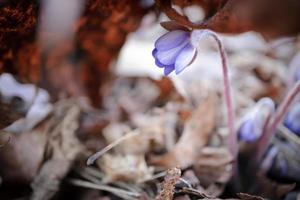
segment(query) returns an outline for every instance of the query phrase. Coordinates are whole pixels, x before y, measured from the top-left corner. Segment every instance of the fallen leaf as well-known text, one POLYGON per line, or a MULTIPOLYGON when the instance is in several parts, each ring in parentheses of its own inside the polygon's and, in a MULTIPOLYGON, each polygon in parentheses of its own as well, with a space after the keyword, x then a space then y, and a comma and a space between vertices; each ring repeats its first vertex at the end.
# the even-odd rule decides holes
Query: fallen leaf
POLYGON ((205 147, 203 148, 202 148, 196 162, 193 167, 195 171, 195 173, 200 181, 201 186, 205 187, 206 188, 215 183, 223 184, 225 185, 230 179, 232 175, 232 166, 233 158, 231 154, 228 150, 229 149, 218 147, 205 147))
POLYGON ((215 125, 214 123, 215 121, 215 96, 212 91, 211 93, 199 102, 198 106, 191 115, 189 119, 186 121, 183 132, 181 136, 173 149, 167 153, 161 156, 153 156, 150 161, 152 164, 164 167, 169 168, 176 166, 181 166, 179 167, 184 168, 197 162, 200 150, 207 144, 210 138, 213 129, 215 125))
POLYGON ((153 168, 149 167, 148 166, 143 155, 137 155, 127 154, 123 155, 119 154, 105 154, 101 160, 98 163, 100 167, 103 171, 105 175, 105 181, 109 182, 120 181, 137 183, 143 181, 143 180, 151 178, 153 173, 153 168))

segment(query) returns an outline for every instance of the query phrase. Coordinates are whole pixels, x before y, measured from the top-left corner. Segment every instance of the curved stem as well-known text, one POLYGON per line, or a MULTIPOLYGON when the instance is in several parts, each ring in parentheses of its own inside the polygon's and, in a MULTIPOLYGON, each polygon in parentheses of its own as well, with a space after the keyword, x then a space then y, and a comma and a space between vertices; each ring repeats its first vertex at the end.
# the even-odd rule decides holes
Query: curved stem
POLYGON ((192 32, 192 36, 191 37, 192 43, 198 41, 204 36, 207 35, 211 36, 216 42, 217 43, 220 54, 221 59, 223 76, 224 90, 224 95, 227 111, 227 120, 229 132, 228 141, 227 139, 228 146, 232 155, 236 158, 238 151, 237 134, 236 136, 234 121, 235 115, 234 113, 231 89, 228 72, 229 70, 227 62, 227 55, 222 43, 217 34, 212 31, 208 30, 196 30, 192 32))
POLYGON ((280 105, 274 115, 272 119, 271 119, 266 131, 259 140, 258 142, 257 157, 257 163, 261 160, 268 146, 269 145, 267 145, 271 138, 274 134, 278 126, 282 121, 288 110, 290 106, 300 92, 300 82, 298 81, 290 91, 287 95, 286 97, 280 105))

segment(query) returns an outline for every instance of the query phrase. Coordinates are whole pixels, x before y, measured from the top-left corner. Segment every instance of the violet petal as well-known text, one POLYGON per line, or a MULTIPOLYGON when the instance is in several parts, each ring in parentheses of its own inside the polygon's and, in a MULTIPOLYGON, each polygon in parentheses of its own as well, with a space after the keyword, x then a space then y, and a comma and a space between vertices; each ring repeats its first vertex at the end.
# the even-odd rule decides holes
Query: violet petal
POLYGON ((168 75, 173 71, 174 71, 175 68, 174 65, 168 65, 170 66, 166 66, 164 69, 164 73, 166 77, 168 75))
POLYGON ((252 142, 256 141, 259 137, 260 135, 255 132, 255 125, 252 120, 247 120, 249 121, 246 121, 241 125, 239 129, 238 134, 240 140, 246 142, 252 142))
POLYGON ((188 38, 189 34, 188 32, 180 30, 174 30, 176 31, 172 31, 165 34, 159 38, 157 40, 155 43, 155 48, 159 50, 160 51, 164 51, 170 49, 171 49, 179 45, 185 40, 188 38))
POLYGON ((155 48, 154 48, 152 52, 152 56, 156 59, 158 50, 155 48))
POLYGON ((300 136, 300 102, 297 102, 290 110, 286 117, 284 121, 285 126, 290 130, 296 134, 300 136))
POLYGON ((161 68, 165 67, 167 65, 162 65, 164 64, 160 63, 158 59, 155 59, 155 62, 156 66, 160 67, 161 68))
POLYGON ((194 48, 191 44, 187 44, 182 50, 178 56, 177 57, 175 63, 175 70, 176 74, 178 74, 183 70, 189 65, 192 63, 195 57, 196 53, 196 48, 194 48))
POLYGON ((160 51, 159 49, 156 55, 159 62, 165 65, 171 65, 175 63, 177 57, 182 50, 189 42, 189 40, 185 40, 183 43, 176 47, 165 51, 160 51))

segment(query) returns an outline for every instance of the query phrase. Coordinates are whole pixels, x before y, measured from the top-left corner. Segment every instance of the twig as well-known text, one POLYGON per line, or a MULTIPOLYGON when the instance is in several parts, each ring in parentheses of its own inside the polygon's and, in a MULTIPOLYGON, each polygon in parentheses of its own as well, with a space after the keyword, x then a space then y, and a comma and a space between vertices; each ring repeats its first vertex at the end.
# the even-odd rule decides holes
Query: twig
POLYGON ((139 183, 142 183, 152 181, 159 178, 164 177, 167 173, 167 171, 163 171, 161 172, 156 174, 151 177, 140 181, 139 183))
MULTIPOLYGON (((105 183, 102 179, 104 176, 99 177, 99 173, 101 174, 102 173, 93 169, 92 168, 92 172, 89 168, 85 168, 83 169, 77 169, 76 172, 81 176, 89 181, 90 181, 96 184, 105 185, 105 183), (97 172, 99 172, 98 173, 94 173, 97 172)), ((142 191, 138 191, 129 184, 127 183, 118 182, 114 182, 113 185, 126 189, 136 194, 136 196, 139 196, 142 191)))
POLYGON ((131 199, 133 200, 141 196, 135 193, 121 189, 106 185, 100 184, 96 184, 86 181, 85 181, 78 179, 69 179, 69 183, 70 183, 77 186, 94 189, 105 191, 112 193, 115 195, 125 199, 131 199))
POLYGON ((139 134, 140 133, 136 131, 132 131, 134 132, 131 132, 125 135, 117 140, 116 140, 101 150, 97 152, 88 158, 87 163, 87 165, 90 165, 94 163, 95 161, 96 160, 103 155, 108 151, 112 149, 113 148, 118 145, 125 140, 130 138, 139 134))

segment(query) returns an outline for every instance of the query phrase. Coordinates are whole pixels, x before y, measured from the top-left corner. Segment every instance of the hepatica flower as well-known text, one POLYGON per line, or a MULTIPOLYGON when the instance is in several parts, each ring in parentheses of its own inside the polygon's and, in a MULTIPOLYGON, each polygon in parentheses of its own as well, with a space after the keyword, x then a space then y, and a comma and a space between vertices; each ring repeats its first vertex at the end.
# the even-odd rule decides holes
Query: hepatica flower
POLYGON ((175 70, 175 73, 178 74, 188 66, 192 63, 196 56, 197 52, 195 47, 191 44, 190 39, 190 32, 182 30, 174 30, 165 34, 156 40, 155 47, 152 53, 153 57, 155 58, 155 62, 157 66, 164 69, 164 74, 167 75, 175 70))
POLYGON ((165 28, 171 31, 160 37, 155 43, 155 47, 152 53, 153 57, 155 58, 155 62, 158 67, 164 68, 164 74, 167 75, 174 71, 177 75, 181 72, 194 61, 197 53, 197 48, 199 45, 199 41, 205 36, 212 37, 217 44, 219 50, 223 75, 224 91, 224 97, 227 109, 227 116, 229 135, 227 141, 229 147, 231 152, 234 156, 237 155, 238 148, 236 135, 234 123, 234 112, 232 102, 230 83, 228 73, 227 56, 221 41, 216 33, 212 31, 204 29, 199 30, 187 31, 180 29, 180 26, 173 26, 169 24, 169 28, 168 29, 165 23, 165 28), (176 30, 174 30, 175 27, 179 28, 176 30))
POLYGON ((300 102, 296 102, 291 108, 284 120, 284 125, 291 131, 299 136, 300 136, 300 102))
POLYGON ((249 142, 253 142, 257 140, 262 134, 265 128, 267 122, 270 118, 270 116, 274 113, 274 109, 275 109, 273 101, 269 98, 264 98, 260 100, 259 100, 252 110, 247 114, 245 116, 242 120, 240 126, 238 130, 238 135, 240 140, 242 141, 249 142))

